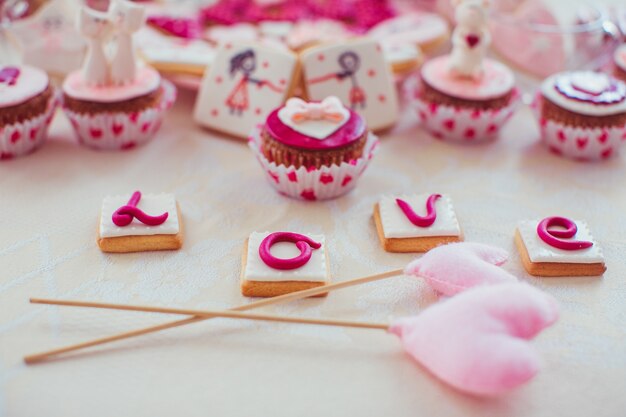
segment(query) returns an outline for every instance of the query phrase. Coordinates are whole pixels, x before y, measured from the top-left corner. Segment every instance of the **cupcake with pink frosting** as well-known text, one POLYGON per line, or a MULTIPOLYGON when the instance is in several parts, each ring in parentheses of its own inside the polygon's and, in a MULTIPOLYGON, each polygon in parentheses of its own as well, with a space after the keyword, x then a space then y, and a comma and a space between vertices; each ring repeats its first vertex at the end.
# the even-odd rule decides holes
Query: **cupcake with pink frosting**
POLYGON ((264 170, 270 184, 280 193, 296 198, 307 200, 320 200, 338 197, 354 188, 359 178, 368 165, 378 145, 378 139, 368 130, 363 118, 355 112, 345 107, 337 97, 330 96, 320 102, 306 102, 298 98, 290 98, 283 107, 274 110, 267 118, 265 124, 254 131, 250 138, 250 146, 264 170))
POLYGON ((48 75, 42 70, 28 66, 6 66, 0 64, 0 161, 28 154, 42 145, 46 138, 48 127, 51 121, 58 102, 57 92, 50 82, 48 75))
POLYGON ((81 31, 89 40, 89 51, 82 68, 69 74, 64 81, 62 86, 64 109, 74 128, 80 143, 97 149, 116 150, 131 149, 146 142, 153 137, 160 127, 165 111, 171 107, 176 97, 176 90, 172 84, 162 79, 158 72, 152 68, 139 66, 132 45, 132 35, 144 24, 144 7, 125 0, 113 0, 108 12, 98 12, 85 7, 81 10, 78 23, 81 31), (115 33, 112 57, 105 54, 111 33, 115 33))
POLYGON ((589 71, 580 71, 576 72, 563 72, 551 76, 542 83, 541 90, 532 106, 539 120, 542 140, 553 153, 578 160, 587 161, 607 159, 616 154, 626 138, 626 84, 607 74, 589 71))
POLYGON ((479 0, 466 0, 458 5, 456 9, 457 25, 452 36, 453 48, 451 54, 438 57, 426 62, 422 68, 417 86, 410 92, 423 127, 438 139, 459 143, 478 143, 495 139, 501 128, 512 116, 520 100, 512 71, 503 64, 485 57, 491 40, 487 25, 487 13, 483 2, 479 0))

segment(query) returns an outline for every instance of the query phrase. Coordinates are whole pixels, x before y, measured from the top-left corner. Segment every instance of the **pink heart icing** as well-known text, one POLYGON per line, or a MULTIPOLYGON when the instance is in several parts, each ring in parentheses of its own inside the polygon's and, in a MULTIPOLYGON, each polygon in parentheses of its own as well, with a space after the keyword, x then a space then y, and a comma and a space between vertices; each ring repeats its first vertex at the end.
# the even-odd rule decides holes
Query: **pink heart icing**
POLYGON ((473 34, 470 34, 466 36, 466 41, 468 45, 470 48, 474 48, 478 43, 480 39, 481 38, 477 35, 473 34))
POLYGON ((477 285, 506 283, 518 281, 516 277, 499 267, 507 261, 509 255, 505 250, 487 245, 471 242, 462 242, 439 246, 431 250, 418 259, 408 264, 405 270, 405 274, 424 278, 430 287, 444 295, 451 296, 477 285))
POLYGON ((511 283, 506 284, 475 288, 430 307, 417 316, 399 319, 393 322, 388 330, 399 337, 405 351, 442 381, 461 391, 477 395, 497 395, 517 387, 531 380, 540 369, 540 359, 536 351, 528 342, 545 328, 553 324, 559 317, 558 305, 553 297, 527 284, 511 283))

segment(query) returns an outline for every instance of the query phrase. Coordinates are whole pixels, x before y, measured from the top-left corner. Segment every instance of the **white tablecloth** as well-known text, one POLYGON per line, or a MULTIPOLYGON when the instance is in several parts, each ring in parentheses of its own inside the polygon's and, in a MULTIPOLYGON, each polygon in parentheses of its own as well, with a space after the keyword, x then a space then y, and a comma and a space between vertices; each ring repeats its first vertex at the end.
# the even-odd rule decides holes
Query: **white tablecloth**
MULTIPOLYGON (((50 142, 32 156, 0 164, 0 415, 12 416, 268 416, 570 416, 626 416, 626 265, 625 261, 626 165, 624 156, 602 164, 575 163, 555 157, 537 143, 537 129, 527 109, 520 112, 504 130, 501 140, 485 146, 457 147, 435 141, 414 125, 415 116, 408 113, 395 131, 383 136, 381 150, 353 193, 331 202, 305 203, 279 196, 269 187, 245 142, 221 138, 194 125, 191 119, 193 95, 184 91, 152 144, 124 153, 97 152, 75 145, 67 120, 59 113, 52 126, 50 142), (545 360, 544 369, 532 383, 497 399, 475 399, 444 386, 404 354, 396 337, 377 331, 217 319, 113 344, 33 367, 22 364, 22 356, 30 353, 179 318, 150 314, 30 305, 27 299, 32 296, 203 308, 224 308, 250 302, 239 293, 240 260, 243 241, 251 231, 286 230, 326 234, 333 280, 337 281, 404 266, 413 256, 385 253, 379 245, 371 217, 373 204, 384 193, 430 191, 451 193, 467 240, 488 243, 508 249, 512 256, 505 269, 555 296, 562 306, 562 319, 533 342, 545 360), (182 251, 115 255, 101 253, 94 241, 102 196, 134 191, 175 193, 182 209, 186 232, 182 251), (514 227, 520 219, 559 215, 587 220, 605 252, 608 270, 602 278, 531 278, 525 273, 513 242, 514 227)), ((264 311, 292 315, 383 321, 392 316, 416 314, 438 299, 419 279, 400 277, 332 293, 327 298, 295 302, 264 311)))

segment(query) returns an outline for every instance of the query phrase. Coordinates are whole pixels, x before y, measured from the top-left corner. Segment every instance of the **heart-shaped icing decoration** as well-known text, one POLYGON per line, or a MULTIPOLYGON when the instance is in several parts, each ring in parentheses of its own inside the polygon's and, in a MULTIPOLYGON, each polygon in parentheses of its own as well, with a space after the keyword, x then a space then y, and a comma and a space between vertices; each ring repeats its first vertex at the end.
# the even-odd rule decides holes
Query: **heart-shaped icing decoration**
POLYGON ((459 390, 476 395, 497 395, 522 385, 534 377, 540 366, 540 358, 528 341, 557 320, 559 315, 558 306, 553 297, 527 284, 511 283, 471 289, 457 296, 431 306, 417 316, 399 319, 390 324, 389 331, 400 338, 405 351, 437 377, 459 390))
POLYGON ((470 48, 474 48, 479 42, 480 41, 480 37, 478 35, 474 34, 470 34, 465 37, 467 43, 470 48))
POLYGON ((572 87, 579 91, 595 96, 599 95, 610 88, 611 84, 609 77, 605 74, 590 72, 578 72, 571 75, 571 83, 572 87))
POLYGON ((0 83, 5 84, 12 86, 16 84, 17 80, 20 75, 20 69, 16 67, 8 66, 0 69, 0 83))
POLYGON ((283 108, 279 110, 278 116, 282 123, 288 126, 299 133, 315 139, 322 140, 328 137, 348 122, 350 115, 349 109, 345 108, 339 99, 333 96, 329 96, 320 102, 306 102, 298 98, 292 98, 288 100, 283 108))
POLYGON ((515 282, 517 278, 498 266, 505 263, 508 258, 508 253, 502 249, 483 244, 470 242, 463 242, 444 245, 434 248, 419 258, 407 265, 405 269, 405 274, 424 278, 428 285, 441 294, 451 296, 475 286, 515 282))

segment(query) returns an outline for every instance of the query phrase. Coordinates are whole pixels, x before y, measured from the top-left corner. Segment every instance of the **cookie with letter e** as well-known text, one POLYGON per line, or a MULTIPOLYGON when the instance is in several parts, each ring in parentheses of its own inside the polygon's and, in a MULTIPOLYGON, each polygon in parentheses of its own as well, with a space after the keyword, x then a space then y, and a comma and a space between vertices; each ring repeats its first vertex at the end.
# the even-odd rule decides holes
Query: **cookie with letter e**
POLYGON ((521 222, 516 229, 515 240, 525 268, 529 274, 536 276, 558 277, 565 276, 595 276, 602 275, 606 269, 602 250, 592 236, 586 223, 582 221, 575 221, 562 217, 548 217, 542 220, 529 220, 521 222))
POLYGON ((104 252, 122 253, 161 250, 175 250, 181 248, 183 238, 180 211, 173 194, 149 194, 143 195, 138 190, 130 196, 126 195, 110 196, 104 199, 102 207, 97 240, 100 249, 104 252))
MULTIPOLYGON (((241 277, 241 291, 244 296, 257 297, 271 297, 325 285, 329 282, 330 277, 326 250, 325 239, 323 235, 313 235, 307 236, 290 232, 254 232, 249 237, 244 246, 241 277)), ((325 293, 316 296, 325 296, 325 293)))
POLYGON ((381 245, 387 252, 425 252, 440 245, 463 240, 463 235, 450 198, 446 195, 436 194, 415 194, 396 197, 388 196, 383 197, 374 207, 374 220, 381 245))

